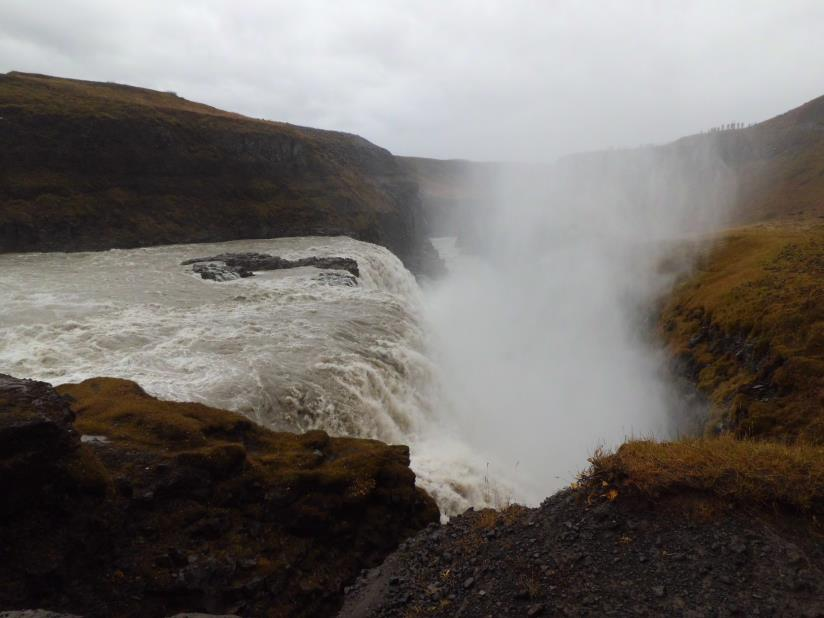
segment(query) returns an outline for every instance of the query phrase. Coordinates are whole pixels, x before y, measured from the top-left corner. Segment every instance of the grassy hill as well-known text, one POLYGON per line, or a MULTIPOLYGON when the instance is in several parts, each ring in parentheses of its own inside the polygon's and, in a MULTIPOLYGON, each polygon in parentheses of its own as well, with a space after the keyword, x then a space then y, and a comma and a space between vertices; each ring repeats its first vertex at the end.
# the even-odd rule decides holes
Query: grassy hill
POLYGON ((680 367, 708 397, 711 407, 707 431, 793 442, 824 444, 824 97, 820 97, 793 110, 749 128, 687 138, 683 141, 715 140, 724 161, 736 174, 738 189, 733 221, 741 225, 718 235, 713 251, 699 262, 693 273, 678 285, 663 306, 659 327, 662 338, 680 367))
POLYGON ((253 119, 185 100, 173 94, 110 83, 98 83, 11 72, 0 78, 0 251, 89 250, 173 243, 319 234, 344 234, 388 246, 416 271, 423 267, 429 246, 420 233, 418 187, 389 152, 357 136, 253 119))
POLYGON ((658 329, 679 368, 710 399, 711 413, 707 429, 711 433, 733 431, 736 435, 824 444, 824 222, 807 221, 763 223, 730 230, 720 235, 713 249, 664 301, 658 329))

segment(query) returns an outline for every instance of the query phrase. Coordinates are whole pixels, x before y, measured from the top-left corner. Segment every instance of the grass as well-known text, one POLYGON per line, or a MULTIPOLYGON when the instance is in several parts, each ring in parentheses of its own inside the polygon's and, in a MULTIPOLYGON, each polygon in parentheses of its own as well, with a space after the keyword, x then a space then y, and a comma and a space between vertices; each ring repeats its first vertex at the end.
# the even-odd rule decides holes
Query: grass
POLYGON ((731 430, 740 436, 824 444, 824 267, 824 224, 809 221, 801 223, 762 224, 731 230, 721 237, 716 247, 666 300, 661 313, 660 333, 672 355, 690 368, 697 386, 708 395, 713 409, 709 431, 731 430))
POLYGON ((135 382, 112 378, 94 378, 78 384, 69 384, 58 387, 58 392, 71 398, 73 410, 77 416, 75 425, 82 434, 103 436, 132 452, 171 458, 177 463, 207 471, 213 479, 227 478, 240 473, 260 475, 268 484, 291 488, 311 486, 317 493, 321 488, 333 496, 340 494, 342 501, 357 500, 390 487, 412 486, 414 475, 408 467, 409 455, 407 447, 387 445, 378 441, 352 438, 331 438, 321 430, 298 434, 271 431, 253 423, 241 415, 195 403, 163 401, 147 395, 135 382))
POLYGON ((787 445, 762 441, 742 440, 728 435, 715 438, 700 438, 660 443, 647 440, 633 440, 622 445, 614 452, 599 451, 590 459, 591 467, 584 475, 583 484, 607 494, 607 488, 615 488, 620 493, 628 490, 652 497, 689 490, 707 493, 731 501, 764 506, 779 504, 807 513, 824 514, 824 446, 787 445))

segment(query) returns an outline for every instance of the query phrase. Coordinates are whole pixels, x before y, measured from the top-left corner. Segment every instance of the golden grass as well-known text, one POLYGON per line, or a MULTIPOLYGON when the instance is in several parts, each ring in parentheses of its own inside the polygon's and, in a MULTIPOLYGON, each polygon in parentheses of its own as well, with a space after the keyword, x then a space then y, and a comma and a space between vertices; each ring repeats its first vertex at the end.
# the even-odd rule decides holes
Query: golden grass
POLYGON ((765 224, 732 230, 721 237, 716 248, 698 267, 695 272, 675 289, 664 305, 660 322, 660 333, 673 355, 691 361, 696 368, 698 386, 709 396, 714 408, 713 422, 731 428, 742 436, 757 436, 790 441, 803 440, 824 445, 824 269, 824 225, 808 221, 801 223, 765 224))
POLYGON ((591 467, 583 476, 583 484, 598 488, 617 488, 619 494, 630 489, 652 497, 687 489, 709 493, 727 500, 762 505, 781 504, 805 512, 824 513, 824 447, 807 445, 787 445, 762 441, 741 440, 728 435, 716 438, 686 439, 674 442, 658 442, 646 440, 635 440, 625 443, 614 452, 598 452, 590 459, 591 467))
POLYGON ((235 413, 195 403, 164 401, 150 396, 132 381, 111 378, 94 378, 78 384, 61 385, 57 389, 60 394, 70 397, 77 418, 75 425, 82 434, 101 435, 127 449, 174 457, 177 462, 206 470, 216 477, 234 474, 240 469, 252 468, 274 484, 294 486, 309 484, 314 487, 341 488, 346 498, 356 498, 377 490, 376 478, 386 482, 393 476, 404 482, 415 476, 408 468, 409 456, 407 447, 388 445, 378 441, 352 438, 330 438, 325 432, 313 431, 302 434, 270 431, 235 413))

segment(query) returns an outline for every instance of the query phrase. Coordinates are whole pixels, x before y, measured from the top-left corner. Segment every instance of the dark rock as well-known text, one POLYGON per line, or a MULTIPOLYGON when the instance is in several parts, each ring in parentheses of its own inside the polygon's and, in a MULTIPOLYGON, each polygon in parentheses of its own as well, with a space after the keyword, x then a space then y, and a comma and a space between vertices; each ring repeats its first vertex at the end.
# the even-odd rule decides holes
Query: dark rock
POLYGON ((241 618, 235 614, 219 614, 221 615, 214 614, 194 613, 184 612, 186 613, 181 613, 170 616, 167 618, 241 618))
POLYGON ((80 438, 73 426, 74 416, 67 401, 60 397, 49 384, 30 380, 21 380, 0 373, 0 455, 4 471, 11 466, 26 465, 62 456, 79 446, 80 438))
POLYGON ((192 271, 200 275, 202 279, 211 280, 219 282, 229 281, 253 276, 253 272, 242 269, 232 269, 225 264, 220 262, 207 262, 193 264, 192 271))
MULTIPOLYGON (((209 257, 195 258, 184 261, 180 265, 192 265, 193 272, 200 274, 201 278, 217 281, 226 281, 253 276, 254 271, 268 271, 310 266, 327 270, 342 270, 347 272, 352 276, 344 280, 338 278, 338 284, 347 285, 356 285, 356 278, 360 275, 357 261, 351 258, 337 257, 310 257, 290 260, 266 254, 250 252, 248 253, 227 253, 209 257)), ((330 283, 331 278, 324 281, 330 283)), ((330 273, 321 273, 328 276, 330 273)))
MULTIPOLYGON (((407 448, 370 441, 331 438, 318 430, 301 435, 270 432, 239 415, 197 404, 159 401, 128 380, 96 379, 55 389, 46 384, 0 376, 0 435, 4 441, 0 456, 0 607, 42 606, 89 616, 141 616, 161 618, 182 609, 213 614, 325 616, 336 612, 344 590, 361 570, 375 567, 400 541, 440 518, 434 502, 415 485, 407 448), (105 440, 80 442, 80 433, 103 435, 105 440)), ((369 581, 381 576, 376 568, 369 581)))
POLYGON ((74 614, 64 614, 57 612, 53 612, 43 609, 23 609, 19 610, 6 612, 0 612, 0 618, 82 618, 74 614))
MULTIPOLYGON (((417 534, 406 551, 393 554, 385 564, 390 577, 402 574, 409 578, 401 589, 412 596, 410 607, 425 609, 426 615, 439 618, 530 615, 575 616, 677 615, 692 616, 732 615, 733 602, 739 615, 817 615, 824 593, 824 548, 818 540, 816 524, 791 513, 783 516, 770 508, 757 517, 748 509, 739 509, 722 500, 688 492, 661 496, 654 500, 637 500, 626 491, 607 507, 589 506, 585 491, 565 490, 545 500, 538 509, 514 507, 497 518, 501 529, 506 521, 506 533, 490 538, 487 511, 468 511, 450 521, 436 540, 430 532, 417 534), (601 520, 617 521, 622 534, 588 534, 601 520), (436 604, 426 589, 436 581, 440 592, 436 604), (565 539, 577 529, 581 532, 572 547, 565 539), (684 506, 698 500, 700 517, 684 506), (537 549, 543 560, 538 565, 534 558, 537 549), (432 554, 451 560, 429 560, 432 554)), ((393 598, 376 582, 348 596, 339 618, 404 618, 406 609, 395 609, 393 598)))

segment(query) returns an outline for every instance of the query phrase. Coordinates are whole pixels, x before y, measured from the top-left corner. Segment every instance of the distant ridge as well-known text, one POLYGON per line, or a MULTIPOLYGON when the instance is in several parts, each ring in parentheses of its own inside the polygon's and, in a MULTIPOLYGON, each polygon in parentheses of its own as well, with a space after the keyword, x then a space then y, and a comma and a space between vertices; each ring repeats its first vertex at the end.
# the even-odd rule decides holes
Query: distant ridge
MULTIPOLYGON (((733 220, 737 223, 824 216, 824 95, 768 120, 748 127, 687 136, 666 145, 592 152, 570 155, 558 163, 566 164, 606 158, 612 159, 630 156, 645 149, 697 149, 711 147, 718 150, 721 160, 737 175, 738 189, 733 220)), ((399 157, 402 165, 420 183, 422 200, 429 221, 440 221, 454 232, 454 225, 448 215, 454 208, 469 212, 488 198, 490 181, 497 169, 527 167, 513 163, 480 163, 462 160, 440 160, 415 157, 399 157)))

